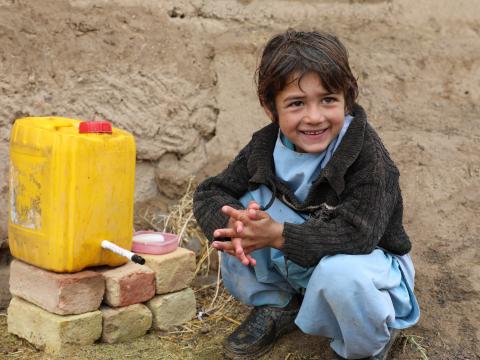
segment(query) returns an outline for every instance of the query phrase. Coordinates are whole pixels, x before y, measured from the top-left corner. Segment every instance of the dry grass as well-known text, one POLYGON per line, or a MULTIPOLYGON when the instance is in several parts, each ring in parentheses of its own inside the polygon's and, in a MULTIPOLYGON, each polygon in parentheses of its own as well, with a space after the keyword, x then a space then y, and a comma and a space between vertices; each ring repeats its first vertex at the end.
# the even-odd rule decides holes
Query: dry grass
POLYGON ((419 354, 422 360, 429 360, 429 359, 426 347, 423 344, 423 337, 415 335, 407 334, 403 334, 402 337, 404 342, 403 345, 403 352, 404 354, 407 346, 408 344, 414 352, 420 353, 419 354))
POLYGON ((183 195, 174 205, 169 208, 168 214, 161 213, 156 209, 148 206, 140 216, 141 219, 151 226, 152 230, 177 234, 179 237, 179 246, 185 246, 191 241, 198 241, 201 246, 201 252, 197 259, 197 266, 195 274, 207 275, 211 269, 211 260, 214 249, 210 247, 208 241, 198 226, 193 215, 193 195, 195 187, 195 182, 193 177, 191 177, 183 195))
MULTIPOLYGON (((159 339, 176 347, 182 352, 178 354, 178 359, 184 359, 185 353, 192 354, 209 354, 208 359, 212 353, 217 353, 220 347, 220 343, 226 334, 231 332, 240 323, 242 319, 238 319, 239 312, 238 303, 220 286, 219 294, 213 305, 211 300, 213 291, 213 287, 207 287, 196 289, 196 297, 200 307, 200 311, 198 311, 197 318, 171 331, 158 334, 159 339)), ((175 352, 171 354, 171 359, 177 359, 175 352)))
MULTIPOLYGON (((202 247, 202 250, 197 258, 197 265, 195 275, 208 275, 211 270, 211 256, 214 249, 210 247, 208 241, 198 226, 193 216, 193 204, 194 178, 190 178, 185 193, 171 209, 169 214, 164 221, 164 231, 175 233, 179 235, 179 246, 184 245, 190 241, 198 240, 202 247)), ((225 297, 223 293, 219 296, 221 282, 220 273, 220 267, 217 265, 217 276, 215 286, 215 294, 207 307, 205 303, 199 314, 200 319, 204 316, 208 316, 213 318, 224 317, 221 313, 227 304, 233 299, 231 296, 225 297)), ((220 264, 221 258, 221 253, 215 251, 218 257, 218 264, 220 264)), ((202 289, 197 290, 202 292, 202 289)))

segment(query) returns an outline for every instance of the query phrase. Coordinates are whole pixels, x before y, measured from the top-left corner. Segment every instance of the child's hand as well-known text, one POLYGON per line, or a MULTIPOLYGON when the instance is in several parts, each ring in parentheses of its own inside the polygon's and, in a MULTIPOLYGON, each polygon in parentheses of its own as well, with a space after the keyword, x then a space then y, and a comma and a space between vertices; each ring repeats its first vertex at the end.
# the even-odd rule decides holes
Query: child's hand
MULTIPOLYGON (((234 219, 244 225, 236 229, 232 228, 220 229, 215 230, 215 236, 220 236, 224 237, 237 238, 241 238, 241 246, 244 254, 248 254, 255 250, 267 247, 271 247, 281 249, 284 243, 283 232, 283 225, 273 220, 267 212, 252 208, 245 210, 237 210, 229 206, 224 206, 221 210, 233 220, 234 219)), ((235 249, 232 239, 232 243, 227 242, 214 244, 215 247, 229 253, 235 249)))
MULTIPOLYGON (((213 242, 212 246, 218 250, 227 252, 229 255, 236 256, 242 264, 246 266, 250 264, 255 267, 256 263, 256 260, 248 254, 244 252, 242 244, 242 239, 238 237, 230 237, 233 239, 231 241, 223 242, 213 242)), ((236 233, 241 233, 243 230, 243 223, 240 221, 230 217, 228 224, 228 229, 232 230, 236 233)), ((254 201, 250 201, 247 210, 239 210, 245 212, 249 210, 249 209, 256 210, 260 209, 259 204, 254 201)), ((214 237, 219 237, 218 229, 214 233, 214 237)))
MULTIPOLYGON (((231 241, 223 242, 214 242, 212 245, 218 250, 226 251, 229 255, 236 256, 242 264, 246 266, 250 264, 254 266, 256 265, 256 260, 249 255, 244 252, 242 244, 242 239, 238 237, 232 237, 231 241), (221 246, 226 244, 229 244, 225 248, 221 246), (220 246, 216 245, 220 243, 220 246)), ((232 224, 234 226, 229 226, 229 229, 233 229, 235 232, 239 233, 243 231, 243 223, 230 217, 229 224, 232 224)), ((217 232, 215 232, 215 236, 217 236, 217 232)))

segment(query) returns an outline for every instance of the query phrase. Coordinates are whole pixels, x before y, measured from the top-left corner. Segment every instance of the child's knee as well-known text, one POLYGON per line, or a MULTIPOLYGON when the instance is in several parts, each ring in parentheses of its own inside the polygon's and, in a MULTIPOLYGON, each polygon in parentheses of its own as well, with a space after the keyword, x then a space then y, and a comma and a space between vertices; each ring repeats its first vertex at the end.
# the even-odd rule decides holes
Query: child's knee
POLYGON ((361 265, 355 255, 350 255, 338 254, 340 255, 329 256, 321 260, 314 270, 309 282, 308 287, 313 287, 316 291, 320 291, 326 296, 338 298, 346 297, 353 292, 361 291, 368 283, 368 275, 361 265))

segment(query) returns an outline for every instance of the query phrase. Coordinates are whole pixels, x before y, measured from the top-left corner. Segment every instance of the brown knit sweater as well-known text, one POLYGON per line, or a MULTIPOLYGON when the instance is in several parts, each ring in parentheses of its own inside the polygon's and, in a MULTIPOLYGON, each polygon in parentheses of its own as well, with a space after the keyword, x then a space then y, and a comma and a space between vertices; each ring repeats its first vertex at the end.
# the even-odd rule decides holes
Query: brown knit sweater
POLYGON ((283 235, 285 239, 283 251, 287 258, 305 267, 316 265, 323 256, 341 253, 348 254, 368 254, 378 246, 394 254, 402 255, 410 252, 411 244, 402 224, 403 206, 399 183, 399 172, 377 134, 367 122, 366 114, 359 105, 355 105, 353 113, 354 118, 332 158, 313 183, 304 202, 300 202, 286 184, 275 176, 273 157, 273 152, 279 129, 277 124, 270 124, 255 133, 250 141, 224 171, 200 184, 195 193, 193 210, 198 223, 209 240, 213 239, 213 230, 226 227, 229 218, 220 211, 222 206, 229 205, 238 209, 244 208, 238 200, 248 191, 256 188, 263 184, 269 187, 275 195, 293 209, 311 215, 303 224, 285 223, 283 235))

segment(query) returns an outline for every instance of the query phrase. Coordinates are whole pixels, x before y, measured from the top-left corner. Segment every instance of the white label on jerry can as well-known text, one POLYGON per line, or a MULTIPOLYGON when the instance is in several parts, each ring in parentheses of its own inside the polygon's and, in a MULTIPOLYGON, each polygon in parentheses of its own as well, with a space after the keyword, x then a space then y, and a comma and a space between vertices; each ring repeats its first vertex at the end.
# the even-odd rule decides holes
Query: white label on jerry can
POLYGON ((42 215, 40 199, 41 195, 41 183, 37 180, 35 175, 42 172, 43 164, 39 164, 24 169, 20 169, 13 164, 10 164, 10 218, 12 223, 30 229, 40 229, 42 215))

